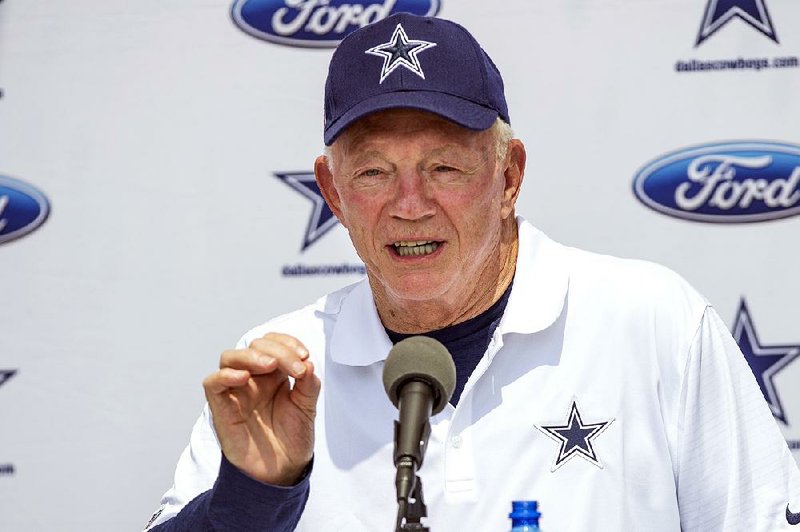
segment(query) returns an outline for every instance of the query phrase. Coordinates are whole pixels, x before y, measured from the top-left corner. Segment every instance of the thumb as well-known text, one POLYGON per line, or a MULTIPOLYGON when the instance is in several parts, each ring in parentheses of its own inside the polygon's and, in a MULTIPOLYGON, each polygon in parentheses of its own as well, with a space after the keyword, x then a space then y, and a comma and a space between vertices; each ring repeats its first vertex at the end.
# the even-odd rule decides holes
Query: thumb
POLYGON ((316 411, 316 405, 319 395, 321 387, 321 381, 315 373, 313 364, 310 360, 306 360, 306 370, 302 377, 296 378, 293 388, 291 392, 292 400, 298 407, 313 415, 316 411))

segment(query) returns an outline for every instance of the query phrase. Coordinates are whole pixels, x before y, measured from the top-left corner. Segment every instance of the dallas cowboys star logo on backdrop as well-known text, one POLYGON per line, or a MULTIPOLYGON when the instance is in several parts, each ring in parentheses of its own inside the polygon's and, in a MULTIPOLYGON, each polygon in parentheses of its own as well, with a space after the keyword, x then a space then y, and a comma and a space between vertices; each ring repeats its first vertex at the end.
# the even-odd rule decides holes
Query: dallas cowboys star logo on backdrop
POLYGON ((778 44, 778 40, 772 22, 766 7, 765 0, 708 0, 695 46, 698 46, 734 18, 739 18, 761 33, 778 44))
POLYGON ((563 425, 534 425, 546 435, 561 445, 551 468, 551 472, 555 471, 562 465, 575 456, 579 456, 602 469, 602 465, 597 457, 592 441, 603 432, 614 420, 613 418, 607 421, 592 423, 583 423, 576 401, 574 399, 569 410, 567 422, 563 425))
POLYGON ((366 54, 375 55, 384 59, 379 83, 383 82, 385 78, 401 65, 425 80, 425 76, 418 58, 418 54, 425 50, 436 46, 436 43, 419 40, 410 40, 401 24, 398 24, 395 29, 389 42, 378 45, 365 51, 366 54))
POLYGON ((276 172, 274 175, 313 203, 313 208, 307 225, 302 248, 302 252, 319 239, 337 224, 338 220, 327 205, 318 186, 313 172, 276 172))
POLYGON ((16 374, 17 370, 0 370, 0 386, 1 386, 16 374))
MULTIPOLYGON (((14 475, 15 469, 13 464, 0 463, 0 477, 8 475, 14 475)), ((14 376, 17 372, 17 370, 0 370, 0 386, 1 386, 14 376)))
POLYGON ((742 297, 733 328, 733 336, 739 346, 755 376, 757 382, 774 416, 785 424, 788 424, 787 419, 773 380, 776 374, 800 356, 800 345, 773 345, 767 346, 760 343, 752 320, 744 299, 742 297))

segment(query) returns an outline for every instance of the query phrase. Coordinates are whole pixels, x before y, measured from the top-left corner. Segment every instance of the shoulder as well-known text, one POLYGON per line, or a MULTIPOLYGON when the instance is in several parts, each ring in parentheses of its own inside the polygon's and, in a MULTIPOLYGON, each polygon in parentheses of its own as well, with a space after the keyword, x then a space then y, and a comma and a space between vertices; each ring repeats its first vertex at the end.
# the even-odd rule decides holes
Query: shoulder
POLYGON ((595 297, 614 308, 625 306, 656 311, 682 312, 692 316, 696 324, 708 305, 708 301, 683 277, 668 267, 645 260, 621 258, 563 246, 564 254, 569 270, 569 289, 585 295, 595 297))
POLYGON ((568 274, 570 287, 576 283, 617 290, 623 293, 670 289, 677 289, 693 294, 697 293, 680 275, 665 266, 645 260, 624 258, 593 252, 563 244, 552 239, 522 217, 518 217, 519 231, 519 251, 517 263, 518 272, 528 276, 533 275, 554 277, 558 274, 568 274))
POLYGON ((618 257, 588 251, 572 247, 562 246, 565 257, 569 264, 571 277, 579 281, 590 281, 594 283, 602 282, 609 283, 609 287, 626 293, 633 292, 648 295, 665 291, 677 290, 693 295, 698 293, 681 275, 669 268, 660 264, 645 260, 618 257))
POLYGON ((697 328, 708 305, 708 301, 681 276, 667 267, 649 261, 623 258, 587 251, 555 242, 522 218, 519 227, 520 244, 514 290, 524 295, 531 308, 549 304, 554 306, 557 298, 559 309, 566 302, 569 315, 586 323, 625 325, 641 329, 658 322, 660 330, 680 328, 683 336, 692 334, 697 328))
POLYGON ((573 249, 566 249, 570 271, 568 305, 582 325, 591 322, 637 347, 637 357, 648 360, 647 352, 656 358, 662 380, 673 384, 672 390, 677 390, 691 350, 704 322, 709 306, 708 301, 678 273, 662 265, 647 261, 620 258, 573 249))
POLYGON ((520 230, 521 248, 529 257, 517 263, 523 266, 527 282, 537 286, 550 284, 563 278, 569 314, 583 323, 592 323, 602 326, 617 325, 632 331, 647 331, 665 337, 676 336, 684 344, 694 336, 709 305, 705 297, 679 274, 667 267, 650 261, 618 257, 589 251, 557 243, 525 222, 520 230), (543 275, 552 279, 532 281, 531 277, 543 275))

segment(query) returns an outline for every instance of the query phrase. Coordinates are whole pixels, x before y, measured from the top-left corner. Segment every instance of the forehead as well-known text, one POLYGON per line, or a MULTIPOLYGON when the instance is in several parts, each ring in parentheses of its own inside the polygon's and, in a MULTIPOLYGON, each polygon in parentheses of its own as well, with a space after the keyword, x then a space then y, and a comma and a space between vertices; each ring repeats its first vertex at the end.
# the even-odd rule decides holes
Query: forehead
POLYGON ((391 109, 367 115, 348 127, 334 144, 342 148, 347 152, 368 145, 407 142, 438 142, 456 146, 462 145, 474 149, 491 142, 491 129, 480 131, 470 130, 432 113, 411 109, 391 109))

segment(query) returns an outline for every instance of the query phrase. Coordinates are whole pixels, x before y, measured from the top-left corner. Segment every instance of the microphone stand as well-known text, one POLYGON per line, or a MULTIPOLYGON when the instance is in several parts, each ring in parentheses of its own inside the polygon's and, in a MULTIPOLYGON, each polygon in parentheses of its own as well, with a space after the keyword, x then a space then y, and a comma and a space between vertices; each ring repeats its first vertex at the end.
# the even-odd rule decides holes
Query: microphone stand
POLYGON ((417 474, 417 470, 422 464, 431 430, 429 421, 430 413, 430 403, 426 404, 428 414, 423 424, 414 426, 410 419, 402 419, 410 412, 415 411, 411 404, 424 400, 428 385, 418 381, 412 381, 403 388, 403 396, 404 408, 401 408, 401 420, 395 422, 395 445, 394 460, 397 468, 396 483, 398 510, 396 532, 408 531, 429 532, 429 528, 421 523, 421 517, 427 517, 427 509, 424 502, 421 479, 417 474), (415 430, 408 430, 401 436, 401 421, 405 422, 407 427, 414 427, 415 430))
POLYGON ((427 517, 427 509, 424 502, 421 479, 415 474, 411 494, 408 501, 402 499, 398 501, 398 511, 396 532, 409 531, 430 532, 430 529, 421 523, 421 517, 427 517))

